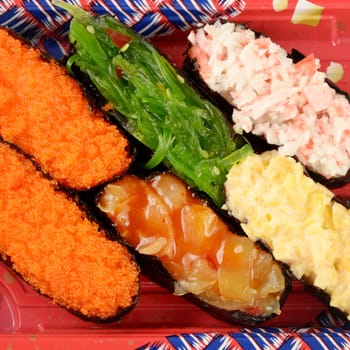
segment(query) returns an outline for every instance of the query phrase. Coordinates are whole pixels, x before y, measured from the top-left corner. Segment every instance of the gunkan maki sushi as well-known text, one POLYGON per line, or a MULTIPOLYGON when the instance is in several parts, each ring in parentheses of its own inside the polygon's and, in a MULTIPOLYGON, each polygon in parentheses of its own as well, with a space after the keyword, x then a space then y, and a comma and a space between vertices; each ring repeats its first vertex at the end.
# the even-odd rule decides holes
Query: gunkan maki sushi
POLYGON ((338 186, 350 181, 350 104, 347 94, 340 91, 327 81, 326 74, 320 71, 320 62, 312 53, 305 57, 293 51, 292 55, 261 33, 257 33, 243 25, 234 23, 217 21, 192 31, 188 37, 190 46, 187 52, 186 69, 192 70, 188 76, 194 73, 212 91, 218 94, 233 107, 231 111, 234 128, 237 132, 255 135, 277 148, 280 154, 296 157, 317 180, 331 186, 338 186))

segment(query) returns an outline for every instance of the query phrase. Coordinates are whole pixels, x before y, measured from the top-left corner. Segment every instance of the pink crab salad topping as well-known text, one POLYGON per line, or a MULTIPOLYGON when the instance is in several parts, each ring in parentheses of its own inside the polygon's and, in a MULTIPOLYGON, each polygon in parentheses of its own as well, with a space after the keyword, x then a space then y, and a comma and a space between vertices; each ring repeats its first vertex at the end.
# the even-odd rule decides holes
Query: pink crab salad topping
POLYGON ((236 131, 251 133, 265 138, 267 142, 278 146, 278 150, 282 155, 296 156, 300 162, 310 169, 326 178, 334 178, 346 175, 350 167, 350 103, 344 95, 338 93, 325 82, 326 74, 320 71, 320 61, 311 54, 294 64, 286 50, 263 35, 258 35, 242 25, 216 22, 191 32, 188 38, 192 46, 189 52, 190 57, 195 60, 201 77, 212 90, 220 94, 235 107, 232 117, 236 131))

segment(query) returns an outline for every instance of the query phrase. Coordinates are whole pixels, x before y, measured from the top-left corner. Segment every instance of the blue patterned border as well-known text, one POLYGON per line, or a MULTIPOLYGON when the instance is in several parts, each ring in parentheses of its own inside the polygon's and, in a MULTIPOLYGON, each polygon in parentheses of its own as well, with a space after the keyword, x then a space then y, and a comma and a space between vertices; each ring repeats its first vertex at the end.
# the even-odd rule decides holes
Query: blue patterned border
POLYGON ((161 340, 150 343, 138 348, 138 350, 218 350, 262 349, 271 350, 275 349, 286 350, 297 350, 326 349, 339 350, 350 349, 350 332, 337 328, 292 329, 288 330, 277 328, 250 328, 252 329, 242 328, 239 332, 235 332, 222 334, 213 332, 209 333, 180 334, 168 336, 161 340))
MULTIPOLYGON (((204 23, 212 21, 219 16, 232 18, 245 9, 245 0, 239 0, 153 0, 65 0, 68 2, 79 6, 95 14, 108 14, 112 15, 144 36, 149 36, 171 34, 175 29, 186 30, 199 23, 204 23)), ((43 50, 49 52, 54 58, 60 58, 67 54, 69 47, 67 41, 70 17, 65 11, 54 7, 50 0, 2 0, 0 4, 0 25, 5 26, 14 30, 29 39, 43 50)))

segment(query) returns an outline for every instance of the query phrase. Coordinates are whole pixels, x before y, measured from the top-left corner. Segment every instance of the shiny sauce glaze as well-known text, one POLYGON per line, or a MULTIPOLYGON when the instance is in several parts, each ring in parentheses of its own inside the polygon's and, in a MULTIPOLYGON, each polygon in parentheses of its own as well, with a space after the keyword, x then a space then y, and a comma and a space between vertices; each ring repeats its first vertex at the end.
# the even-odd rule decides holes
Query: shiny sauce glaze
POLYGON ((285 279, 280 265, 274 261, 269 253, 263 250, 246 237, 240 236, 232 232, 219 216, 201 199, 194 195, 182 181, 170 173, 162 173, 145 180, 129 174, 116 182, 107 185, 98 197, 98 207, 105 212, 123 238, 141 254, 156 256, 175 281, 174 293, 178 295, 192 293, 211 305, 230 310, 239 310, 261 315, 267 315, 280 312, 280 298, 285 288, 285 279))

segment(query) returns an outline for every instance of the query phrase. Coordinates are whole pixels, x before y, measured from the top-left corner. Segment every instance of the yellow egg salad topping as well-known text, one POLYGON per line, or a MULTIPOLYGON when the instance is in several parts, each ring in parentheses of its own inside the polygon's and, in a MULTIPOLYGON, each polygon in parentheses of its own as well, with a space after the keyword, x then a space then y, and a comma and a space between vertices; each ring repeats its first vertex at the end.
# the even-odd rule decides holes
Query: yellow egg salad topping
POLYGON ((242 222, 242 227, 248 236, 255 241, 261 240, 273 253, 276 259, 289 265, 290 269, 298 279, 302 278, 325 291, 331 297, 330 305, 338 308, 350 315, 350 245, 349 241, 350 227, 350 211, 340 204, 334 201, 333 193, 304 174, 302 165, 290 157, 280 155, 275 151, 270 151, 262 154, 249 156, 230 170, 225 185, 227 209, 242 222))

